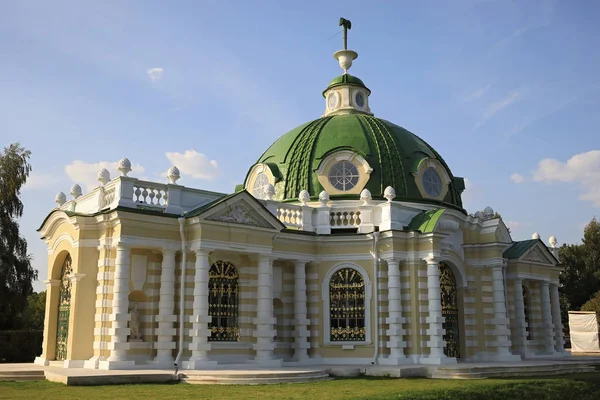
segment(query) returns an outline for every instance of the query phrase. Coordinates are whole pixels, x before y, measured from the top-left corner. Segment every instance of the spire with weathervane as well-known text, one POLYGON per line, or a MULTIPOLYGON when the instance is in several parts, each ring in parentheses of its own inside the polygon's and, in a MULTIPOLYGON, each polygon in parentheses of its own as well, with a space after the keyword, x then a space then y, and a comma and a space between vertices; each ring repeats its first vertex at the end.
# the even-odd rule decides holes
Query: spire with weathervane
POLYGON ((348 49, 347 42, 347 34, 351 27, 351 21, 341 17, 338 25, 343 27, 343 39, 344 49, 334 53, 334 58, 338 60, 340 66, 345 72, 331 81, 323 94, 326 100, 326 108, 324 116, 359 113, 372 115, 368 102, 368 98, 371 92, 360 79, 349 74, 348 71, 351 67, 353 62, 358 56, 357 52, 348 49))

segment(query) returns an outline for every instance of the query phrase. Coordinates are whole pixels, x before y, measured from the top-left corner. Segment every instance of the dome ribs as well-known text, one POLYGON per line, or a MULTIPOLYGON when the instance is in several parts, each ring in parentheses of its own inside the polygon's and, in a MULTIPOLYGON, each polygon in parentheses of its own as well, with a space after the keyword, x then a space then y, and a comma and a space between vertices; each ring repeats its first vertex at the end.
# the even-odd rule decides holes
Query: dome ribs
POLYGON ((284 198, 289 199, 296 198, 301 190, 308 190, 310 194, 312 187, 301 187, 305 181, 308 186, 311 186, 312 176, 312 160, 314 156, 314 145, 320 134, 323 127, 332 117, 326 117, 314 121, 299 134, 290 149, 291 156, 285 183, 284 198), (306 154, 310 154, 310 157, 305 157, 306 154))

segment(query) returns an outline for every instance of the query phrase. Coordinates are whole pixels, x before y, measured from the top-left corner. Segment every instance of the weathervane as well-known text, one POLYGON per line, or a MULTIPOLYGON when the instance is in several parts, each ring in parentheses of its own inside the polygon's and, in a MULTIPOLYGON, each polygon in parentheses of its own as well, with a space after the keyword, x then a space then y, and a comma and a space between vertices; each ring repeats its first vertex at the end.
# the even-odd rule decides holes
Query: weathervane
POLYGON ((351 27, 351 21, 344 18, 340 18, 339 22, 339 26, 343 26, 343 33, 344 49, 338 51, 334 54, 334 58, 338 60, 340 67, 344 70, 344 74, 347 74, 348 69, 352 66, 352 61, 358 57, 358 54, 354 51, 348 50, 347 45, 347 32, 351 27))
POLYGON ((343 26, 343 34, 344 50, 347 50, 347 31, 351 29, 351 21, 346 19, 342 17, 339 21, 339 26, 343 26))

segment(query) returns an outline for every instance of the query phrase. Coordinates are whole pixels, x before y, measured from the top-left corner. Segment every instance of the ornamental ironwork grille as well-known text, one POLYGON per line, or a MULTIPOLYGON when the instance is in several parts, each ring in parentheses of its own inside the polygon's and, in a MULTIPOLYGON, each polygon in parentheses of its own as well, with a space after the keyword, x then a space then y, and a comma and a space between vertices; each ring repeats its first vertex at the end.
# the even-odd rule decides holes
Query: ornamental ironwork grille
POLYGON ((440 287, 442 314, 446 321, 441 325, 445 331, 443 338, 445 342, 444 354, 448 357, 460 358, 460 346, 458 316, 459 318, 456 280, 454 274, 448 265, 444 263, 439 263, 440 283, 440 287))
POLYGON ((57 327, 55 353, 55 360, 65 360, 67 356, 67 347, 69 324, 71 293, 71 283, 70 276, 72 273, 72 261, 70 255, 67 255, 62 266, 60 278, 60 285, 58 306, 57 315, 57 327))
POLYGON ((211 333, 208 341, 239 341, 239 332, 238 319, 239 275, 237 269, 233 264, 223 261, 217 261, 211 267, 209 271, 209 314, 212 318, 209 328, 211 333))
POLYGON ((531 301, 530 296, 529 289, 524 285, 522 285, 522 290, 524 310, 525 321, 526 335, 526 340, 532 340, 533 336, 532 334, 532 330, 530 327, 530 315, 531 311, 530 302, 531 301))
POLYGON ((365 283, 363 278, 359 272, 352 268, 343 268, 336 272, 330 280, 329 285, 330 307, 330 341, 366 341, 365 313, 365 283))

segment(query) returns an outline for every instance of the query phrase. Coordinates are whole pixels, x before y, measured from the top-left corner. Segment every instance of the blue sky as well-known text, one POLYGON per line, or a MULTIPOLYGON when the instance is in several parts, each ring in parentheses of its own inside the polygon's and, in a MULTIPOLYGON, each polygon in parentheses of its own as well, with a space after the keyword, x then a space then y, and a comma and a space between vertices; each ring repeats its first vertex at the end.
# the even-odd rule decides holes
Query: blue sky
POLYGON ((351 70, 373 91, 369 102, 375 115, 392 121, 423 137, 441 153, 456 175, 467 177, 466 206, 471 214, 489 205, 502 214, 516 240, 527 239, 537 230, 545 241, 553 234, 562 242, 579 243, 583 229, 600 208, 600 143, 598 135, 600 95, 599 38, 600 3, 593 1, 373 1, 367 8, 364 1, 327 2, 317 1, 43 1, 3 2, 0 23, 0 146, 19 141, 32 152, 33 175, 22 194, 26 208, 21 224, 41 280, 46 279, 46 247, 35 230, 52 207, 56 192, 67 192, 74 182, 90 188, 99 169, 127 156, 135 166, 133 176, 159 181, 172 163, 182 170, 184 185, 230 193, 263 151, 283 133, 324 113, 323 89, 341 70, 331 55, 343 45, 337 22, 340 16, 352 20, 348 46, 360 53, 351 70))

